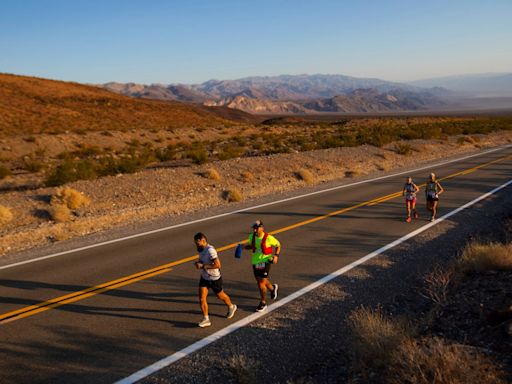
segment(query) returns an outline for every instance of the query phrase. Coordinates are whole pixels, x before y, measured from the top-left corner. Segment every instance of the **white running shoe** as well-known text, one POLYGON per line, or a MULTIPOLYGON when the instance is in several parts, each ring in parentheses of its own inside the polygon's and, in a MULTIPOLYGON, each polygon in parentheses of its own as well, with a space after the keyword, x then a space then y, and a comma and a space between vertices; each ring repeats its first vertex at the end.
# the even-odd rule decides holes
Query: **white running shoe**
POLYGON ((211 320, 210 322, 209 318, 203 318, 203 320, 197 325, 202 328, 211 326, 211 320))
POLYGON ((276 300, 278 296, 278 288, 279 288, 278 284, 273 284, 273 289, 274 287, 273 291, 270 292, 270 296, 272 300, 276 300))
POLYGON ((228 311, 227 316, 226 314, 227 319, 231 319, 234 315, 237 310, 237 306, 236 304, 232 304, 228 311))

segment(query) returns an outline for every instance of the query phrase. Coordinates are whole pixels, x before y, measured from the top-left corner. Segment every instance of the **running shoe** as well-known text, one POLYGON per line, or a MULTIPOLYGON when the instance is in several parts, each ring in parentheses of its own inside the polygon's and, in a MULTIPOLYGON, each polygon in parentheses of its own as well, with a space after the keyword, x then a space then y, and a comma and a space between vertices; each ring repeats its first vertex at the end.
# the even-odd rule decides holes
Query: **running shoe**
POLYGON ((420 216, 416 213, 414 213, 414 219, 418 219, 419 217, 420 216))
POLYGON ((278 284, 273 284, 273 288, 274 288, 272 292, 271 290, 270 296, 272 300, 276 300, 278 296, 278 284))
POLYGON ((432 223, 435 219, 434 216, 432 216, 430 220, 432 223))
POLYGON ((203 320, 197 325, 202 328, 211 326, 211 322, 210 322, 209 318, 203 318, 203 320))
POLYGON ((406 222, 409 223, 411 222, 411 218, 409 217, 407 217, 406 222))
POLYGON ((230 306, 228 312, 226 316, 229 319, 231 319, 234 315, 237 309, 237 305, 234 304, 230 306))
POLYGON ((267 307, 266 303, 262 302, 261 301, 256 309, 257 312, 261 312, 265 311, 267 307))

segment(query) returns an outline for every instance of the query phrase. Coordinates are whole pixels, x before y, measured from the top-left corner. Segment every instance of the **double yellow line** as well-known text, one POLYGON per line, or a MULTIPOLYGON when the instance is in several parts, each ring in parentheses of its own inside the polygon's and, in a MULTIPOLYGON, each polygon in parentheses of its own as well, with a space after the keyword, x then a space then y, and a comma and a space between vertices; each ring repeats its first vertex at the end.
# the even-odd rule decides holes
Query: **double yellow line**
MULTIPOLYGON (((68 304, 79 301, 98 294, 159 275, 170 271, 174 267, 197 259, 197 255, 193 255, 179 260, 137 273, 82 290, 32 305, 0 315, 0 324, 4 324, 24 318, 52 309, 68 304)), ((366 206, 373 206, 401 196, 402 192, 400 191, 370 200, 323 215, 299 222, 295 224, 272 231, 271 234, 276 234, 291 230, 357 209, 366 206)), ((481 168, 512 158, 512 155, 508 155, 501 158, 455 173, 449 175, 439 180, 446 180, 471 173, 481 168)), ((238 243, 232 243, 216 249, 220 252, 231 249, 237 246, 238 243)), ((247 240, 241 242, 246 244, 247 240)))

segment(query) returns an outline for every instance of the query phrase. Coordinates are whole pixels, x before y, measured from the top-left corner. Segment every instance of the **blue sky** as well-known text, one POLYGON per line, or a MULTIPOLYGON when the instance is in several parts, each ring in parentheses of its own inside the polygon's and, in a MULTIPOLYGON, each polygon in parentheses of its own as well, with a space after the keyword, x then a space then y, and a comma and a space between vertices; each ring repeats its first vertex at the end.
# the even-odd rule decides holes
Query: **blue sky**
POLYGON ((111 81, 147 83, 197 83, 212 79, 232 79, 255 75, 334 73, 362 77, 377 77, 387 80, 404 81, 446 75, 486 72, 512 72, 512 0, 475 1, 471 0, 388 1, 384 0, 275 0, 271 1, 127 0, 0 0, 0 72, 5 72, 81 82, 100 83, 111 81))

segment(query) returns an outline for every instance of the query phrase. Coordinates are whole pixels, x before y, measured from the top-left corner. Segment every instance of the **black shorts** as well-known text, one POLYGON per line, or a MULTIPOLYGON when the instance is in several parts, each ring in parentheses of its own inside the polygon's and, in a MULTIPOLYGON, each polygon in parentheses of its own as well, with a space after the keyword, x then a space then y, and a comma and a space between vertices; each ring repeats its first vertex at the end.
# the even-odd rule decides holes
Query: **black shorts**
POLYGON ((431 197, 427 196, 426 200, 430 202, 439 201, 439 198, 433 197, 431 197))
POLYGON ((256 265, 253 265, 253 269, 254 275, 256 278, 268 278, 271 266, 271 264, 267 262, 266 262, 263 268, 256 268, 256 265))
POLYGON ((199 283, 199 287, 205 287, 209 289, 212 289, 215 294, 216 294, 220 293, 223 289, 223 284, 222 277, 216 280, 206 280, 201 276, 199 283))

